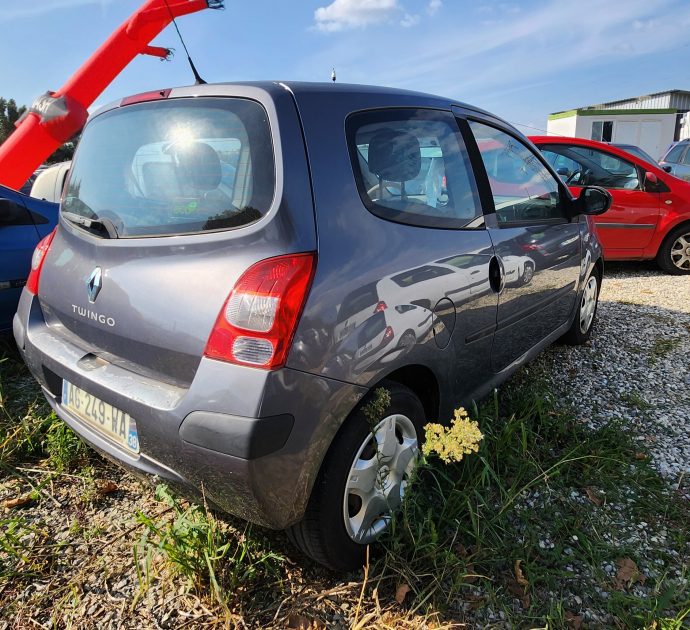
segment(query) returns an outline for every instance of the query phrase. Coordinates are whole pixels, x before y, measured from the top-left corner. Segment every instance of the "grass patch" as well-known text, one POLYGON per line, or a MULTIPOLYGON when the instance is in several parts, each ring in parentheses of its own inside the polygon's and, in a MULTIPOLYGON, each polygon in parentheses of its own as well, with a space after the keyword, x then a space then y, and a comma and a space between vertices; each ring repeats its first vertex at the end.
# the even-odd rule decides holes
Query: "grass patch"
POLYGON ((624 393, 620 395, 621 401, 641 411, 645 411, 653 408, 653 406, 649 403, 636 392, 629 393, 624 393))
POLYGON ((58 472, 76 469, 87 462, 92 453, 73 431, 54 414, 22 360, 15 346, 4 340, 0 346, 0 464, 6 471, 11 469, 15 464, 31 462, 47 458, 47 466, 58 472))
POLYGON ((656 363, 658 360, 666 357, 682 343, 682 339, 677 337, 673 338, 665 337, 659 337, 655 339, 649 352, 649 357, 652 364, 656 363))
POLYGON ((244 589, 261 580, 272 580, 277 577, 279 568, 284 559, 260 543, 259 536, 252 536, 252 528, 248 523, 243 534, 231 533, 226 523, 216 518, 207 507, 190 504, 179 499, 164 485, 158 485, 155 498, 167 504, 173 513, 173 519, 152 518, 140 512, 136 518, 143 526, 144 532, 135 552, 135 560, 142 565, 139 575, 140 584, 145 587, 150 580, 152 551, 158 551, 174 571, 188 579, 191 586, 202 592, 209 592, 217 603, 225 608, 227 599, 239 589, 244 589))

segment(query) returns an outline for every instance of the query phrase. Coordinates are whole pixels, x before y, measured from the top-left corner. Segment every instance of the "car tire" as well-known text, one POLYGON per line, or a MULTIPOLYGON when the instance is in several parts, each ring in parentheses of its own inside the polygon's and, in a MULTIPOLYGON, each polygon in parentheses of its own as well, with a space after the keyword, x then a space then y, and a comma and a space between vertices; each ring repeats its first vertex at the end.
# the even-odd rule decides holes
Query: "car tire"
POLYGON ((569 330, 563 336, 561 340, 568 345, 583 345, 589 340, 595 322, 599 295, 601 284, 601 272, 595 266, 586 281, 579 302, 576 315, 569 330))
POLYGON ((378 457, 374 445, 374 431, 363 410, 376 394, 371 391, 347 419, 330 446, 319 473, 302 520, 288 529, 288 536, 293 544, 317 562, 332 570, 341 572, 359 569, 365 564, 367 546, 388 527, 390 514, 400 502, 407 478, 414 464, 423 435, 424 411, 420 399, 408 388, 395 382, 384 382, 382 386, 390 394, 390 402, 374 423, 375 434, 381 441, 378 457), (362 527, 356 532, 357 522, 362 522, 362 527), (358 493, 363 488, 371 491, 358 493), (363 473, 355 476, 357 469, 363 473))
POLYGON ((679 226, 667 235, 659 249, 656 259, 657 264, 664 272, 674 275, 685 275, 690 274, 690 225, 687 224, 679 226))

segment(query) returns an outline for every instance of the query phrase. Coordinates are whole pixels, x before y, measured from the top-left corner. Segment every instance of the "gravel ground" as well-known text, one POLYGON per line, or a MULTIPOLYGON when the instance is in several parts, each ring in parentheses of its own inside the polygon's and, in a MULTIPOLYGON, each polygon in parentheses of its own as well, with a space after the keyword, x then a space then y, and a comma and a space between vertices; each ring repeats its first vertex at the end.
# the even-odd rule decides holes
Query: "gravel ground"
POLYGON ((654 464, 661 474, 688 490, 690 475, 690 276, 667 276, 650 263, 611 263, 607 267, 601 293, 596 326, 589 345, 578 348, 555 347, 548 352, 558 370, 551 373, 554 392, 559 398, 573 405, 581 417, 593 427, 599 427, 613 420, 620 422, 651 450, 654 464))
MULTIPOLYGON (((594 430, 613 422, 630 432, 651 455, 651 463, 678 491, 683 499, 690 501, 690 312, 690 278, 664 275, 653 263, 609 263, 606 268, 595 327, 590 342, 583 347, 553 346, 527 368, 543 375, 550 381, 552 393, 562 404, 573 407, 578 418, 594 430)), ((577 611, 578 623, 569 627, 620 628, 622 622, 609 612, 609 601, 617 595, 615 581, 619 568, 614 559, 604 557, 598 566, 587 565, 578 558, 578 548, 582 543, 577 534, 564 541, 556 525, 567 508, 580 505, 583 515, 589 511, 588 522, 583 528, 589 538, 618 551, 621 558, 632 552, 642 578, 630 588, 630 596, 653 602, 658 595, 655 584, 663 578, 677 590, 688 586, 688 549, 679 549, 661 518, 648 521, 630 511, 637 491, 630 486, 616 502, 603 496, 601 505, 591 513, 592 498, 583 490, 572 490, 568 497, 547 488, 529 492, 516 502, 514 522, 522 537, 517 543, 536 536, 540 548, 559 552, 572 559, 561 576, 559 592, 544 593, 543 598, 561 602, 566 610, 577 611), (519 513, 544 515, 538 520, 519 520, 519 513)), ((488 607, 477 612, 476 620, 481 626, 506 627, 503 611, 488 607)), ((663 514, 664 506, 659 505, 658 516, 663 514)))
MULTIPOLYGON (((33 530, 23 541, 42 550, 32 568, 0 586, 2 601, 19 603, 21 614, 9 620, 0 612, 0 630, 31 627, 136 628, 208 627, 220 622, 216 613, 182 584, 155 572, 151 576, 137 574, 132 550, 142 536, 133 517, 138 511, 154 516, 164 514, 166 506, 155 501, 149 487, 107 463, 96 468, 96 487, 106 479, 118 486, 116 491, 86 502, 83 495, 94 492, 81 478, 64 475, 53 480, 42 491, 46 498, 11 514, 20 516, 33 530)), ((690 500, 690 333, 690 277, 668 277, 647 264, 608 265, 595 330, 589 345, 578 348, 558 346, 547 351, 528 368, 549 374, 554 397, 573 407, 581 421, 595 429, 613 421, 623 425, 651 451, 653 465, 690 500)), ((573 491, 570 496, 551 496, 548 488, 522 496, 515 506, 516 512, 536 515, 521 530, 525 539, 538 537, 538 548, 574 557, 561 577, 562 590, 544 595, 578 613, 570 627, 609 627, 618 621, 607 613, 607 601, 617 593, 605 582, 607 574, 613 581, 618 570, 610 556, 594 567, 578 559, 578 539, 559 540, 554 524, 562 507, 582 504, 584 513, 593 501, 582 491, 573 491)), ((232 622, 238 627, 308 627, 285 616, 290 609, 315 611, 317 617, 330 620, 329 627, 348 628, 358 605, 360 585, 340 581, 305 562, 290 548, 282 534, 272 534, 269 543, 278 553, 287 555, 285 572, 289 579, 280 587, 289 594, 276 612, 250 621, 239 616, 232 622)), ((625 500, 604 503, 589 527, 625 556, 633 549, 640 571, 650 579, 663 574, 680 586, 687 580, 687 560, 666 540, 674 533, 629 514, 625 500)), ((486 595, 477 589, 460 608, 471 626, 508 627, 504 611, 485 607, 475 611, 472 602, 486 595)), ((28 485, 15 477, 0 478, 0 501, 26 493, 28 485)), ((401 617, 387 623, 385 610, 376 627, 422 627, 421 622, 401 617)), ((268 597, 270 589, 260 584, 247 588, 247 601, 268 597)), ((630 597, 655 597, 649 586, 639 582, 631 587, 630 597)), ((46 471, 23 469, 22 473, 36 486, 46 479, 46 471)), ((229 519, 223 527, 242 529, 243 524, 229 519)))

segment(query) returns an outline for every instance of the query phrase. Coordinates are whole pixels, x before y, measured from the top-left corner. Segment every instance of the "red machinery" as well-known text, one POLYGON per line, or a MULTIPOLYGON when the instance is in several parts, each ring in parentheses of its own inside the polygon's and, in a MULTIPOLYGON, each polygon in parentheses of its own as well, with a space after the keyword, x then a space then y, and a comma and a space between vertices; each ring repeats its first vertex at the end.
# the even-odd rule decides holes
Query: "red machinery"
POLYGON ((57 92, 48 92, 35 101, 24 116, 16 124, 16 129, 0 147, 0 183, 15 189, 20 188, 41 163, 82 128, 87 118, 87 109, 124 68, 140 53, 167 59, 171 51, 165 48, 152 46, 148 43, 155 37, 175 18, 209 8, 222 8, 224 0, 148 0, 118 28, 57 92))

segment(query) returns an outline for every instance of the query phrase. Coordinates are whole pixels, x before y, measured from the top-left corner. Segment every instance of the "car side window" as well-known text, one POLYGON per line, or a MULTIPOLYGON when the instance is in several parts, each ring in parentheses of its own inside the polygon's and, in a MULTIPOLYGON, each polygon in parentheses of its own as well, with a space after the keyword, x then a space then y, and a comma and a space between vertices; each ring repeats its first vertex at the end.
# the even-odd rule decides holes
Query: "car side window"
POLYGON ((681 163, 686 165, 690 165, 690 148, 686 150, 685 154, 682 159, 681 163))
POLYGON ((487 173, 499 225, 561 221, 566 217, 560 195, 558 182, 532 151, 517 139, 494 127, 475 121, 468 122, 475 139, 487 173))
POLYGON ((564 182, 567 182, 570 177, 579 170, 580 166, 579 164, 570 158, 546 149, 542 151, 542 152, 547 161, 554 169, 564 182))
POLYGON ((685 148, 685 145, 681 144, 678 144, 671 149, 663 159, 663 161, 671 163, 678 163, 685 148))
POLYGON ((33 222, 29 213, 25 207, 18 203, 12 200, 4 198, 0 198, 0 227, 18 226, 29 225, 33 225, 33 222))
POLYGON ((568 185, 581 186, 599 186, 609 189, 641 190, 641 182, 637 167, 633 164, 612 154, 588 147, 573 145, 549 145, 548 148, 542 149, 544 153, 549 152, 565 157, 575 165, 563 175, 559 174, 568 185))
POLYGON ((347 119, 346 126, 348 145, 357 187, 363 203, 373 214, 392 221, 426 227, 453 228, 465 228, 482 216, 482 212, 468 154, 454 118, 450 112, 417 109, 397 109, 353 114, 347 119))

